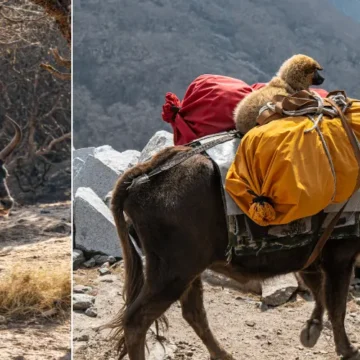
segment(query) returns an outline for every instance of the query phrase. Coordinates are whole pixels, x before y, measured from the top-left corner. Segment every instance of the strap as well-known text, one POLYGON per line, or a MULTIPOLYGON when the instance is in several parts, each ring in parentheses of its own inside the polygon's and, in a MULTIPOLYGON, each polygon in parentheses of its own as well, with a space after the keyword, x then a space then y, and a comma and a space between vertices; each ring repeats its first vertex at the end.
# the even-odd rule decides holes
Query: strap
MULTIPOLYGON (((354 189, 353 194, 359 189, 360 185, 360 153, 359 144, 349 124, 349 121, 345 115, 338 106, 332 99, 327 98, 326 101, 336 108, 339 114, 342 124, 349 139, 350 143, 352 147, 357 161, 359 166, 357 181, 354 189)), ((308 267, 317 259, 325 245, 331 234, 333 230, 340 218, 349 200, 342 206, 342 207, 336 215, 331 221, 320 238, 307 261, 303 267, 303 269, 308 267)))
POLYGON ((240 132, 233 130, 228 132, 224 133, 224 135, 215 137, 215 139, 207 142, 203 144, 194 146, 187 151, 183 151, 179 152, 175 155, 171 159, 160 165, 156 167, 151 171, 147 174, 142 175, 132 180, 131 185, 126 189, 129 189, 146 182, 152 177, 172 168, 187 160, 193 156, 205 152, 205 151, 218 145, 232 140, 241 137, 240 132))
POLYGON ((349 200, 342 206, 342 207, 336 215, 331 221, 323 233, 312 252, 310 256, 305 264, 302 269, 305 269, 309 267, 319 256, 327 241, 331 235, 333 231, 333 230, 340 218, 349 200))

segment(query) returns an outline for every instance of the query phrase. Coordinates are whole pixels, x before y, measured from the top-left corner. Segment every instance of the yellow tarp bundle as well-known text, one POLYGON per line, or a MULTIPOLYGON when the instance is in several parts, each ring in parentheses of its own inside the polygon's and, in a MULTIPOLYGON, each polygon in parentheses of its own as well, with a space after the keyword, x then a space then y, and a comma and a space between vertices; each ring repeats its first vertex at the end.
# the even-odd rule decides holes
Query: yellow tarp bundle
MULTIPOLYGON (((314 215, 332 203, 340 203, 345 201, 353 194, 358 174, 358 164, 351 146, 340 119, 324 117, 319 126, 330 152, 336 175, 336 185, 329 160, 319 135, 315 129, 307 133, 303 132, 315 125, 306 117, 288 117, 272 121, 265 125, 257 127, 248 132, 241 141, 234 161, 227 174, 225 186, 227 191, 244 213, 261 226, 285 224, 300 218, 314 215)), ((360 101, 354 101, 352 105, 345 113, 357 138, 360 139, 360 101)))

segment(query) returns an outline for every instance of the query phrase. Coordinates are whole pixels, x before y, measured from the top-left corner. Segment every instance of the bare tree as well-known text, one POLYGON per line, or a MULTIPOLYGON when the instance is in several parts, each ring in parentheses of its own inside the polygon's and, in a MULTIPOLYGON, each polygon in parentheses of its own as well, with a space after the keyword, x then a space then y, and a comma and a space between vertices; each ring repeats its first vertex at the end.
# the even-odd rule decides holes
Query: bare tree
MULTIPOLYGON (((61 33, 67 42, 69 49, 71 46, 71 0, 31 0, 33 3, 43 7, 46 13, 53 18, 58 26, 61 33)), ((58 65, 64 67, 69 70, 71 69, 71 60, 65 58, 60 55, 57 48, 53 49, 50 49, 55 60, 58 65)), ((42 64, 41 66, 60 79, 69 80, 71 79, 71 73, 62 73, 57 70, 52 66, 48 64, 42 64)))
MULTIPOLYGON (((51 61, 51 54, 55 56, 56 63, 66 71, 71 65, 70 61, 59 55, 62 51, 70 59, 70 45, 71 37, 70 24, 70 8, 68 7, 67 17, 59 15, 56 11, 46 7, 46 1, 14 0, 0 1, 0 64, 2 75, 0 79, 0 122, 3 114, 8 114, 19 122, 22 128, 24 136, 20 147, 9 159, 7 167, 16 180, 18 187, 24 192, 36 193, 38 189, 42 191, 44 186, 48 183, 48 175, 55 171, 68 171, 59 165, 70 158, 71 119, 70 82, 61 80, 70 78, 70 73, 57 70, 45 62, 51 61)), ((0 148, 11 138, 11 128, 4 123, 0 136, 0 148)), ((53 4, 62 3, 59 1, 48 1, 53 4)))

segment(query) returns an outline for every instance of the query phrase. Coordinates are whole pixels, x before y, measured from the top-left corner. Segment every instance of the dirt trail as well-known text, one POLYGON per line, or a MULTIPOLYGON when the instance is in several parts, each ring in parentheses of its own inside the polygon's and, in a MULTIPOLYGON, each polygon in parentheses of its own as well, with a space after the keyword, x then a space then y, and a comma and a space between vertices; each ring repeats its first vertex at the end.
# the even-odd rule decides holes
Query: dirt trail
MULTIPOLYGON (((280 307, 262 311, 259 306, 259 297, 248 294, 244 294, 232 289, 215 286, 205 283, 205 306, 207 310, 210 326, 221 343, 236 359, 273 360, 333 360, 338 359, 335 353, 332 333, 329 322, 325 321, 325 327, 317 345, 312 349, 302 348, 299 338, 300 331, 311 312, 314 304, 309 297, 298 295, 290 302, 280 307)), ((96 296, 95 304, 98 310, 98 318, 89 317, 80 312, 74 313, 74 360, 107 359, 117 359, 107 338, 107 331, 100 333, 96 331, 96 327, 105 323, 115 315, 121 306, 122 302, 121 295, 123 280, 123 271, 121 267, 111 275, 99 276, 95 269, 89 270, 80 269, 75 272, 74 283, 93 287, 91 293, 96 296)), ((167 350, 167 355, 163 357, 161 348, 154 345, 153 336, 149 334, 150 353, 148 358, 154 360, 166 359, 171 360, 202 360, 209 359, 208 352, 192 330, 182 318, 179 304, 175 303, 167 313, 170 323, 170 329, 165 335, 166 339, 165 346, 167 350)), ((356 304, 354 300, 349 300, 348 305, 348 311, 346 325, 351 340, 359 346, 360 342, 360 306, 356 304)))
MULTIPOLYGON (((0 220, 0 279, 13 269, 19 267, 47 269, 54 271, 61 266, 68 266, 70 271, 71 252, 70 229, 70 202, 19 207, 14 209, 9 218, 0 220)), ((70 360, 70 315, 64 318, 50 320, 40 319, 29 319, 25 321, 16 321, 12 319, 8 319, 7 323, 0 325, 0 358, 6 360, 48 360, 70 360)))

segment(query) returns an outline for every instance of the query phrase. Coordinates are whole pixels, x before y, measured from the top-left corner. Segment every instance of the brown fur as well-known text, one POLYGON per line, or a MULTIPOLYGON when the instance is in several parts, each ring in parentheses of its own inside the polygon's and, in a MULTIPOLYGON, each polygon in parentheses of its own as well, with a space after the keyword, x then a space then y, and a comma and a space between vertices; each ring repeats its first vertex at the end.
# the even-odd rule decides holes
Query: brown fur
POLYGON ((277 95, 282 95, 287 96, 295 93, 301 90, 308 90, 313 83, 314 71, 322 69, 319 63, 307 56, 303 55, 295 55, 283 63, 275 77, 264 87, 250 94, 237 105, 234 111, 234 119, 237 130, 244 134, 257 125, 256 122, 260 109, 269 102, 277 95))
MULTIPOLYGON (((212 359, 234 360, 216 339, 209 327, 203 302, 200 275, 207 268, 242 282, 252 279, 263 279, 300 270, 313 250, 314 243, 299 248, 273 253, 260 253, 256 256, 236 257, 228 265, 225 254, 228 242, 226 218, 220 189, 221 181, 211 161, 202 155, 197 155, 173 168, 151 178, 149 182, 127 189, 133 179, 171 158, 181 148, 169 148, 147 163, 137 166, 125 173, 117 183, 113 191, 112 207, 123 250, 126 278, 124 292, 126 296, 126 305, 110 325, 115 331, 120 360, 127 352, 130 360, 145 360, 145 340, 147 331, 153 322, 160 318, 173 303, 180 300, 184 317, 206 346, 212 359), (131 218, 134 239, 146 257, 146 266, 144 270, 141 260, 130 241, 123 211, 131 218)), ((333 328, 337 353, 348 360, 360 360, 358 350, 349 342, 344 326, 347 294, 353 265, 356 257, 360 252, 360 242, 358 237, 348 237, 340 241, 330 240, 325 246, 321 257, 316 264, 300 273, 315 296, 316 304, 315 311, 301 334, 301 342, 309 348, 315 344, 321 331, 323 311, 327 309, 333 328)))

